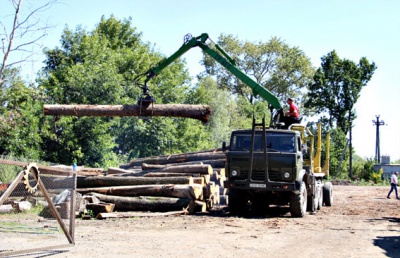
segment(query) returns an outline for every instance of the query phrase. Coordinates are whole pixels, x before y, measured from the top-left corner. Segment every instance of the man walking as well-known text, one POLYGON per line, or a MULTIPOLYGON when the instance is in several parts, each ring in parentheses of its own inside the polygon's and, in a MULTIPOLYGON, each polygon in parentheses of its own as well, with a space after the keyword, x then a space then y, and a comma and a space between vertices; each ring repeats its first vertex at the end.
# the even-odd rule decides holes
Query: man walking
POLYGON ((396 171, 391 177, 391 188, 387 196, 388 199, 390 199, 390 196, 393 190, 395 190, 396 198, 399 199, 398 194, 397 186, 398 182, 398 172, 396 171))

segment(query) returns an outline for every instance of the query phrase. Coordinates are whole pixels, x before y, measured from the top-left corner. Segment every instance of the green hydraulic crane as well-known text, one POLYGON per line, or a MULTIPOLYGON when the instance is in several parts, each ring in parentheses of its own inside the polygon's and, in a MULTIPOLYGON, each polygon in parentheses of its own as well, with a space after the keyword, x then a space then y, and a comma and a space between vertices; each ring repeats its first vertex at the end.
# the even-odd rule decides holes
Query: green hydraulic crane
POLYGON ((239 79, 252 89, 254 95, 259 96, 268 102, 271 113, 275 108, 278 115, 283 115, 283 110, 278 98, 265 88, 248 76, 237 67, 234 61, 221 47, 216 44, 215 45, 216 50, 208 46, 206 42, 209 38, 208 33, 204 33, 194 38, 191 34, 187 34, 184 38, 184 44, 173 54, 169 57, 163 60, 156 66, 148 70, 145 74, 147 76, 143 87, 142 87, 145 97, 140 100, 145 101, 147 104, 153 102, 153 97, 149 94, 149 90, 147 83, 150 79, 156 76, 165 68, 192 48, 199 47, 207 54, 214 59, 239 79))

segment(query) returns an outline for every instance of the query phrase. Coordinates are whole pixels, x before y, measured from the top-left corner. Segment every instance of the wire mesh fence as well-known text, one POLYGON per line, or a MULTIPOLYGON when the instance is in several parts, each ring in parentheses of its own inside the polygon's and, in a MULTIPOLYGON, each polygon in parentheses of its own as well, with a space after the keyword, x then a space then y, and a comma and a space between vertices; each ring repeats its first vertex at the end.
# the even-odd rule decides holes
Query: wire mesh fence
MULTIPOLYGON (((8 184, 0 183, 0 257, 16 254, 44 250, 49 250, 74 244, 75 216, 76 188, 76 174, 71 170, 53 168, 28 164, 16 175, 14 180, 8 184)), ((0 174, 4 172, 5 165, 0 161, 0 174)), ((18 165, 22 165, 10 162, 9 166, 18 165)))

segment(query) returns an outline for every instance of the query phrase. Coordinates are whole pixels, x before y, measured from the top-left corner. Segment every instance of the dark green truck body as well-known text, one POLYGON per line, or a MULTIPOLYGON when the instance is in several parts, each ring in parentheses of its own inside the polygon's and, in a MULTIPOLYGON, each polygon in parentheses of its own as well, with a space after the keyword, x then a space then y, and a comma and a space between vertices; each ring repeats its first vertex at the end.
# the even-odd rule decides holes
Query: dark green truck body
POLYGON ((232 214, 240 214, 246 211, 250 206, 250 210, 258 212, 265 212, 270 205, 290 205, 290 211, 293 217, 301 217, 305 215, 306 210, 313 211, 319 209, 322 205, 322 197, 323 187, 322 178, 308 167, 303 165, 303 156, 306 156, 300 133, 294 130, 274 129, 266 129, 264 140, 262 136, 264 131, 259 129, 254 132, 254 139, 252 142, 252 130, 239 130, 232 132, 229 149, 225 150, 227 158, 226 168, 227 178, 223 186, 229 189, 229 209, 232 214), (266 143, 263 144, 265 138, 266 143))

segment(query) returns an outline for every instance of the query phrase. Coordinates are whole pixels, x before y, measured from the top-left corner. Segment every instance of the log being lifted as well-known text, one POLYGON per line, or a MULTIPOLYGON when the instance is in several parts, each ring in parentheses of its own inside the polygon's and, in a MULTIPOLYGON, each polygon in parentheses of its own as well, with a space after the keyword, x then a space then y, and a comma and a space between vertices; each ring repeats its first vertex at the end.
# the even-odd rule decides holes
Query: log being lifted
POLYGON ((138 105, 44 105, 43 112, 44 110, 44 115, 61 116, 157 116, 174 117, 191 118, 199 120, 207 123, 212 112, 211 107, 207 105, 174 104, 151 104, 146 107, 138 105))

